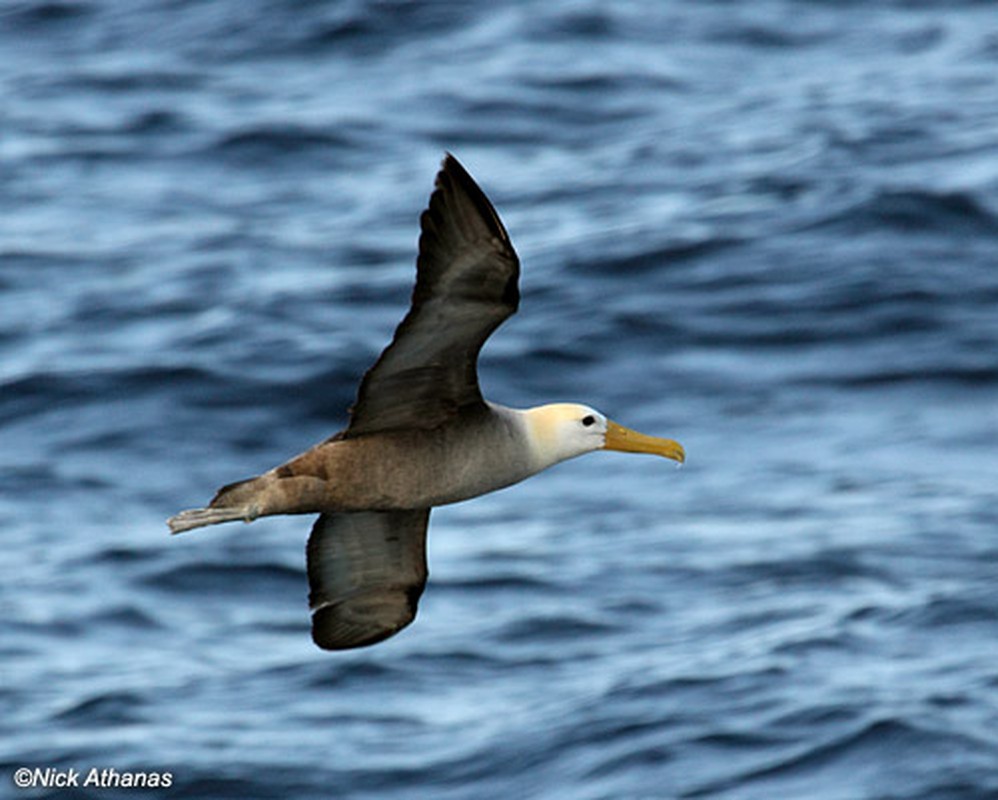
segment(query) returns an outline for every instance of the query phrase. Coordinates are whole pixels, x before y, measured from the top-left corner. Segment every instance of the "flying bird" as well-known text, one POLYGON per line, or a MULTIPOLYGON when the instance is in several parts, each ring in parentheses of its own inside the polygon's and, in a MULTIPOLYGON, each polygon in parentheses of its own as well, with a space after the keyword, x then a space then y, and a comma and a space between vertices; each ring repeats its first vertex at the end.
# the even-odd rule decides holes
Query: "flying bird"
POLYGON ((393 340, 363 377, 345 429, 294 458, 258 476, 221 487, 207 507, 183 511, 167 520, 172 534, 214 524, 281 514, 318 514, 307 544, 307 560, 313 640, 321 649, 340 650, 371 645, 392 636, 414 621, 428 574, 424 547, 431 507, 462 501, 514 484, 561 461, 600 449, 659 455, 682 463, 686 455, 678 442, 644 435, 617 424, 587 405, 557 403, 526 409, 510 408, 485 400, 478 385, 477 361, 480 348, 495 329, 518 309, 519 259, 492 204, 459 162, 448 153, 437 176, 428 207, 421 216, 416 280, 409 311, 396 330, 393 340))

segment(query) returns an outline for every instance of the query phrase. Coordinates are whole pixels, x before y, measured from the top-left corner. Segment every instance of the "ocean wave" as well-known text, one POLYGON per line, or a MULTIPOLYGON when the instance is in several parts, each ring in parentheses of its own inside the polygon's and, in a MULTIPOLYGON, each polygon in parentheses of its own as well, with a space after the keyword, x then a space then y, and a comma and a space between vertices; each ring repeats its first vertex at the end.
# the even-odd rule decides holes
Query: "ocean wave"
MULTIPOLYGON (((727 249, 737 247, 743 240, 722 236, 711 237, 671 243, 629 256, 620 256, 607 259, 603 258, 573 262, 573 269, 594 273, 614 278, 632 275, 638 276, 648 273, 659 273, 675 265, 709 259, 727 249)), ((732 277, 717 275, 706 280, 719 280, 730 281, 732 277)))
MULTIPOLYGON (((825 770, 839 771, 847 768, 857 777, 865 775, 867 779, 888 786, 910 774, 914 758, 920 765, 931 759, 937 766, 933 769, 937 791, 952 781, 951 776, 955 770, 980 766, 995 756, 995 746, 961 733, 924 727, 900 716, 865 721, 858 725, 847 726, 821 743, 793 748, 795 752, 765 766, 742 771, 729 780, 705 785, 683 795, 690 797, 718 796, 737 787, 741 791, 749 790, 754 786, 770 786, 773 792, 780 793, 779 786, 795 785, 795 781, 809 775, 814 776, 825 770)), ((930 791, 926 794, 904 794, 903 797, 942 797, 930 791)))
POLYGON ((340 157, 342 151, 355 149, 360 146, 360 142, 347 134, 300 125, 288 124, 266 124, 225 133, 220 136, 209 146, 204 155, 219 156, 257 165, 261 162, 280 160, 309 158, 314 167, 317 159, 325 160, 340 157))
POLYGON ((904 234, 932 234, 946 236, 981 236, 991 239, 998 237, 998 216, 975 193, 967 191, 935 191, 923 189, 884 189, 850 207, 814 224, 815 228, 829 228, 855 233, 868 233, 878 231, 891 231, 904 234))
POLYGON ((42 2, 23 2, 2 11, 2 19, 4 23, 24 32, 34 32, 43 31, 67 23, 77 23, 82 19, 92 15, 96 10, 94 4, 85 2, 58 2, 54 0, 46 0, 42 2))
POLYGON ((202 563, 176 565, 144 574, 140 580, 143 585, 163 591, 201 595, 220 595, 232 597, 234 603, 239 595, 257 597, 265 595, 269 592, 288 595, 304 592, 305 582, 304 571, 279 564, 202 563))
POLYGON ((558 614, 543 616, 527 616, 507 624, 495 634, 498 640, 509 644, 533 642, 538 643, 548 643, 562 641, 575 641, 591 637, 596 637, 611 633, 615 630, 614 626, 603 621, 570 614, 558 614))
POLYGON ((168 367, 143 367, 97 371, 76 371, 60 372, 36 371, 0 383, 0 422, 9 422, 49 411, 53 408, 98 402, 116 394, 134 397, 143 392, 155 393, 169 386, 176 390, 183 386, 202 387, 210 384, 213 376, 209 371, 187 366, 168 367))
POLYGON ((133 692, 121 691, 108 691, 85 698, 60 711, 53 716, 53 722, 78 726, 113 727, 140 723, 144 720, 141 711, 145 705, 145 698, 133 692))
POLYGON ((998 366, 963 366, 940 363, 909 368, 901 368, 885 364, 881 368, 870 371, 865 370, 833 376, 809 377, 801 382, 810 385, 833 383, 848 387, 876 389, 877 388, 910 384, 932 384, 949 385, 957 387, 980 388, 998 385, 998 366))

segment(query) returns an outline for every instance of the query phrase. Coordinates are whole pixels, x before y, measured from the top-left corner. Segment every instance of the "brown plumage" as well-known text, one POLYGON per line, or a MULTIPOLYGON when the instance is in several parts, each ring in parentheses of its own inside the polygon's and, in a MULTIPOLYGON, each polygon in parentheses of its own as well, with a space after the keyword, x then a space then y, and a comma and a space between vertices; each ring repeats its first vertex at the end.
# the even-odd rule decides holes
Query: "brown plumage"
POLYGON ((514 483, 561 460, 600 448, 655 453, 682 461, 682 448, 675 442, 647 437, 617 425, 587 406, 557 404, 519 411, 484 401, 477 380, 477 357, 488 336, 518 308, 519 260, 491 203, 456 159, 446 155, 427 209, 422 215, 416 283, 409 312, 398 327, 392 342, 362 379, 347 429, 260 476, 221 487, 207 508, 184 511, 167 521, 173 534, 211 524, 278 514, 318 513, 307 548, 313 640, 322 648, 343 649, 377 643, 411 623, 427 578, 425 539, 430 507, 464 500, 514 483))

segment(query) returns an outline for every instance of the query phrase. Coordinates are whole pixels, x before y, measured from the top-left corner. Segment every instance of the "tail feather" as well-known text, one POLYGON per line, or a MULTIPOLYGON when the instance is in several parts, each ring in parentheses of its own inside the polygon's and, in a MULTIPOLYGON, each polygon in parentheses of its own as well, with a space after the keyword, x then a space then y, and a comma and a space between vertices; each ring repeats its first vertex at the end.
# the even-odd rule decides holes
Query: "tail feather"
POLYGON ((253 485, 259 478, 252 478, 226 485, 218 490, 208 507, 185 510, 167 520, 171 533, 175 534, 200 527, 240 520, 250 522, 259 515, 259 508, 255 500, 259 487, 253 485))
POLYGON ((246 515, 243 509, 237 508, 213 508, 209 507, 182 511, 167 520, 171 533, 176 534, 199 527, 240 520, 251 521, 253 517, 246 515))

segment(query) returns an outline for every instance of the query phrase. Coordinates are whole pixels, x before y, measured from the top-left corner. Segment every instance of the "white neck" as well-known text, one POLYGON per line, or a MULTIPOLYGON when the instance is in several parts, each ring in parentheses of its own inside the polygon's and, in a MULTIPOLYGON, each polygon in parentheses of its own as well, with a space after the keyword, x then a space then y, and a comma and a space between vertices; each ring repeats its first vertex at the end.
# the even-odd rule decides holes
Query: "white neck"
POLYGON ((538 472, 560 462, 597 449, 597 445, 589 442, 583 443, 566 435, 566 418, 573 413, 569 410, 579 407, 566 404, 551 404, 524 409, 514 409, 490 403, 493 411, 509 421, 520 430, 530 456, 532 473, 538 472))

